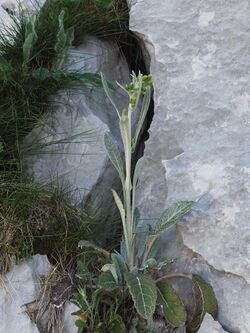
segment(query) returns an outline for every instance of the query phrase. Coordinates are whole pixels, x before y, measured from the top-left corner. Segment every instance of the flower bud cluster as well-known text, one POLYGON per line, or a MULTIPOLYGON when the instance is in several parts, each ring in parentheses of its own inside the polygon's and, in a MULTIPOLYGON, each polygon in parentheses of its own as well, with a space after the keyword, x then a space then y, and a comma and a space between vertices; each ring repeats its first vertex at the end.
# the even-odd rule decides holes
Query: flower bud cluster
POLYGON ((148 87, 152 84, 152 75, 145 75, 139 74, 138 76, 134 75, 131 83, 126 85, 125 88, 128 93, 130 97, 130 101, 129 101, 132 107, 135 107, 139 96, 137 95, 145 95, 146 92, 148 87))

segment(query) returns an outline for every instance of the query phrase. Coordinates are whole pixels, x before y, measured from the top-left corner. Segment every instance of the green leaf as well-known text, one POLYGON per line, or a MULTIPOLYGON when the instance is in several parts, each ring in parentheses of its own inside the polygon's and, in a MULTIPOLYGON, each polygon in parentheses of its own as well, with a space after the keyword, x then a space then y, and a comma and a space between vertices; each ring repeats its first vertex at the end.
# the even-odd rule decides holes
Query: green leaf
POLYGON ((142 106, 140 113, 140 116, 137 125, 135 135, 133 139, 133 142, 132 151, 134 151, 137 143, 138 139, 140 133, 145 119, 149 108, 151 97, 151 89, 152 88, 148 87, 144 96, 142 106))
POLYGON ((178 327, 184 325, 184 324, 186 320, 186 312, 184 306, 181 301, 179 297, 177 296, 172 287, 169 283, 165 282, 159 282, 157 285, 158 297, 157 302, 163 306, 163 310, 165 317, 173 326, 178 327))
POLYGON ((123 257, 118 253, 112 253, 111 256, 112 261, 116 269, 117 274, 118 278, 119 281, 123 282, 124 280, 125 273, 128 271, 126 264, 123 257))
POLYGON ((112 329, 112 333, 126 333, 126 328, 123 320, 121 316, 117 314, 114 314, 111 319, 112 329))
POLYGON ((173 225, 177 223, 181 218, 191 210, 193 203, 192 201, 182 201, 175 203, 168 208, 163 212, 161 216, 156 223, 155 227, 150 231, 150 235, 157 235, 161 233, 169 228, 173 225))
POLYGON ((43 81, 52 76, 51 72, 46 68, 42 67, 41 67, 37 69, 32 71, 32 77, 40 81, 43 81))
POLYGON ((113 277, 117 284, 118 282, 118 275, 116 270, 116 266, 113 264, 107 263, 109 264, 105 264, 102 268, 101 270, 104 272, 109 271, 111 272, 113 277))
POLYGON ((111 291, 117 288, 117 285, 115 280, 111 272, 112 271, 107 270, 107 271, 101 273, 99 277, 98 285, 103 289, 109 291, 111 291))
POLYGON ((112 189, 113 196, 116 204, 119 210, 123 226, 123 229, 126 230, 126 229, 125 212, 123 204, 119 196, 116 191, 112 189))
POLYGON ((197 314, 188 327, 191 331, 195 331, 199 328, 206 313, 207 313, 211 314, 215 319, 217 314, 218 308, 218 304, 212 287, 198 275, 192 275, 192 280, 196 288, 196 291, 198 291, 198 298, 196 301, 197 303, 200 307, 200 309, 197 309, 197 314))
POLYGON ((157 266, 158 270, 160 270, 164 267, 172 263, 173 263, 173 259, 170 259, 168 258, 163 257, 158 260, 157 261, 157 266))
POLYGON ((27 21, 25 29, 25 40, 23 46, 23 64, 25 65, 30 61, 32 49, 34 44, 37 40, 37 35, 35 30, 36 16, 37 15, 32 15, 28 21, 27 21))
POLYGON ((108 86, 108 84, 104 77, 102 73, 101 74, 101 78, 103 87, 106 94, 111 103, 115 109, 120 120, 120 113, 112 97, 111 96, 110 90, 108 86))
MULTIPOLYGON (((72 301, 73 305, 74 304, 81 309, 81 312, 76 312, 73 314, 80 316, 78 315, 84 313, 89 310, 89 305, 86 293, 86 290, 83 288, 79 288, 77 293, 76 293, 75 297, 72 301)), ((81 319, 83 319, 82 316, 81 319)))
POLYGON ((75 321, 75 325, 79 328, 86 328, 87 326, 87 324, 81 320, 79 319, 75 321))
POLYGON ((137 183, 141 174, 143 164, 144 160, 144 157, 141 157, 137 162, 136 164, 134 173, 133 178, 133 189, 135 190, 137 183))
POLYGON ((124 169, 122 160, 119 150, 117 146, 114 142, 111 136, 107 133, 105 133, 104 138, 104 142, 106 150, 108 154, 110 160, 116 169, 118 173, 122 183, 124 183, 124 169))
POLYGON ((74 28, 72 27, 68 29, 65 32, 64 25, 64 20, 65 12, 66 11, 62 10, 58 18, 59 24, 59 28, 57 34, 57 41, 55 45, 56 56, 53 65, 53 69, 57 69, 61 67, 64 61, 66 53, 71 46, 74 39, 74 28))
POLYGON ((126 274, 126 279, 129 290, 130 293, 134 302, 134 305, 138 313, 145 319, 150 318, 154 312, 156 306, 157 292, 155 283, 145 276, 133 273, 134 272, 130 272, 126 274))
POLYGON ((92 278, 92 274, 89 271, 86 264, 81 260, 78 260, 77 263, 77 272, 76 276, 81 279, 86 280, 90 279, 92 278))
MULTIPOLYGON (((134 204, 136 199, 135 196, 137 183, 139 179, 141 172, 144 160, 144 159, 142 156, 137 162, 135 168, 133 177, 132 192, 132 201, 134 204)), ((134 214, 134 218, 136 218, 137 220, 138 215, 138 211, 136 212, 136 207, 135 209, 133 208, 132 214, 134 214)), ((134 223, 135 226, 137 226, 137 222, 139 222, 135 220, 134 223)), ((138 210, 138 207, 137 209, 138 210)))

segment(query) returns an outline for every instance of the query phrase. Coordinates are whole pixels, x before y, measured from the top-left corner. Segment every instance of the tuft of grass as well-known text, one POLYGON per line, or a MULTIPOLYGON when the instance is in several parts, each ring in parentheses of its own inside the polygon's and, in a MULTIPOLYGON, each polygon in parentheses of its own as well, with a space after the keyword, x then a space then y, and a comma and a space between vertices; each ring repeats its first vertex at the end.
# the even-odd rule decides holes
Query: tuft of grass
POLYGON ((107 238, 110 245, 114 235, 109 232, 110 226, 99 223, 101 216, 100 212, 88 214, 80 212, 76 207, 70 205, 69 194, 59 189, 49 188, 36 184, 27 176, 24 160, 26 150, 22 145, 23 140, 30 131, 34 128, 41 118, 49 112, 53 112, 53 105, 50 100, 51 96, 63 89, 82 88, 83 92, 91 86, 100 87, 101 83, 100 76, 92 73, 66 72, 62 66, 66 54, 71 45, 77 45, 81 43, 86 35, 119 39, 128 32, 128 9, 125 1, 121 0, 48 0, 35 16, 26 16, 21 13, 18 17, 12 16, 12 25, 8 28, 1 28, 0 33, 0 259, 0 271, 6 271, 13 256, 18 260, 34 253, 45 253, 51 256, 75 256, 78 241, 83 238, 96 240, 98 234, 103 239, 107 238))
POLYGON ((93 213, 80 212, 78 208, 70 204, 70 191, 51 187, 50 188, 32 183, 5 183, 1 180, 0 195, 0 272, 6 272, 12 257, 17 261, 36 253, 48 254, 50 259, 55 262, 60 258, 66 262, 76 258, 81 251, 78 247, 78 243, 83 237, 98 243, 100 242, 100 235, 102 235, 102 244, 105 243, 114 248, 119 243, 119 239, 114 239, 113 235, 110 231, 111 226, 117 225, 115 219, 106 224, 100 224, 100 215, 105 213, 101 211, 93 213))
MULTIPOLYGON (((60 25, 59 17, 63 10, 63 26, 65 31, 74 31, 72 43, 74 47, 81 44, 87 35, 91 35, 103 38, 112 38, 118 40, 122 39, 128 34, 129 28, 129 11, 126 0, 48 0, 38 11, 35 27, 37 35, 33 48, 31 64, 33 68, 37 68, 42 67, 51 68, 54 61, 58 56, 55 46, 57 42, 58 33, 60 25)), ((13 25, 7 31, 3 31, 0 35, 1 52, 13 63, 22 63, 22 50, 25 38, 25 27, 27 20, 26 16, 20 15, 20 19, 13 17, 13 25)))
POLYGON ((58 17, 63 9, 65 13, 64 20, 65 31, 73 27, 74 30, 74 36, 73 45, 76 46, 82 43, 86 35, 93 35, 102 38, 112 38, 118 40, 123 38, 128 33, 129 21, 129 11, 125 0, 49 0, 41 9, 37 26, 38 38, 34 48, 34 52, 36 55, 36 60, 37 64, 50 67, 56 54, 53 46, 55 45, 56 33, 58 29, 58 17))

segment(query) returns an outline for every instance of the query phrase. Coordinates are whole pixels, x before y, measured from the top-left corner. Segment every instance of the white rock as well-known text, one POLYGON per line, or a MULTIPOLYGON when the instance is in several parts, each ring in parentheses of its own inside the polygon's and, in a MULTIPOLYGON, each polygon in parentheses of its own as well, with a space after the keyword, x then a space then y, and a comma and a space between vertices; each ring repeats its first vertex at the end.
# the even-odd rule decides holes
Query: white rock
POLYGON ((46 1, 47 0, 0 0, 0 5, 4 10, 14 14, 17 15, 21 12, 22 12, 25 14, 31 14, 35 12, 40 8, 41 8, 46 1))
POLYGON ((29 317, 25 311, 25 305, 36 300, 39 295, 40 289, 40 279, 48 274, 50 270, 50 265, 46 256, 38 255, 34 255, 31 259, 14 266, 4 277, 0 289, 0 333, 18 333, 22 332, 29 333, 39 333, 36 325, 32 323, 29 317))
POLYGON ((11 19, 9 15, 4 8, 3 9, 1 5, 0 8, 0 28, 1 32, 2 30, 7 28, 11 26, 11 19))
MULTIPOLYGON (((250 5, 249 1, 242 0, 240 6, 237 0, 228 2, 211 0, 191 1, 175 0, 146 0, 137 2, 132 7, 130 25, 132 29, 145 40, 151 59, 151 71, 154 77, 155 99, 155 114, 150 130, 150 137, 146 144, 145 155, 146 160, 141 182, 139 201, 143 216, 154 219, 171 202, 183 199, 197 200, 192 214, 179 225, 180 237, 191 256, 201 255, 204 266, 209 267, 207 277, 215 288, 220 304, 219 321, 233 331, 248 333, 250 325, 249 307, 250 275, 250 208, 249 146, 250 138, 250 104, 249 100, 250 82, 249 78, 250 60, 247 52, 250 40, 249 25, 250 5)), ((185 266, 186 270, 195 268, 185 266)))
MULTIPOLYGON (((121 143, 117 114, 101 88, 85 91, 73 90, 67 93, 63 92, 59 93, 54 99, 56 106, 56 110, 51 117, 47 117, 45 125, 31 132, 27 140, 31 144, 38 142, 49 142, 68 138, 70 142, 72 137, 80 133, 88 131, 87 135, 75 139, 75 143, 68 143, 55 145, 46 148, 46 154, 37 154, 28 158, 29 168, 39 182, 52 182, 68 188, 74 191, 76 202, 85 202, 90 194, 100 200, 107 197, 107 190, 117 177, 114 169, 110 166, 103 142, 104 133, 109 131, 116 140, 121 143)), ((120 53, 118 47, 114 42, 102 41, 95 38, 89 38, 79 47, 71 51, 66 65, 68 70, 97 73, 103 72, 106 78, 123 83, 129 82, 129 71, 127 63, 120 53)), ((113 94, 121 108, 127 105, 127 97, 117 91, 113 94)))
POLYGON ((64 333, 78 333, 78 329, 76 325, 75 324, 76 319, 77 321, 77 317, 72 315, 72 313, 78 311, 79 309, 77 306, 72 303, 68 302, 64 305, 64 309, 62 318, 64 333))
POLYGON ((214 320, 211 315, 207 314, 206 315, 198 332, 199 333, 222 333, 226 332, 217 321, 214 320))

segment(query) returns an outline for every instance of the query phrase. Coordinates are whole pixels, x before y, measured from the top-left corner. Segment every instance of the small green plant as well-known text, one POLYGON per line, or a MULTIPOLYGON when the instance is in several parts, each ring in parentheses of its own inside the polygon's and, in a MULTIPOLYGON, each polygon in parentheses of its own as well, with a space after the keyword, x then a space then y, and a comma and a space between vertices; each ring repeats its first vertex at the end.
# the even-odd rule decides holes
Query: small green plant
MULTIPOLYGON (((173 327, 187 326, 190 331, 197 331, 206 312, 215 316, 217 311, 217 302, 211 286, 198 276, 185 274, 170 274, 158 278, 159 271, 170 262, 164 258, 156 259, 154 254, 159 236, 173 225, 192 209, 193 201, 183 201, 175 203, 165 210, 153 226, 147 226, 145 231, 146 239, 141 256, 138 251, 138 242, 139 238, 138 225, 140 214, 136 204, 136 189, 143 163, 143 158, 138 160, 132 176, 132 155, 135 149, 150 103, 152 76, 139 74, 137 77, 133 72, 131 83, 124 87, 119 85, 128 95, 129 99, 128 107, 120 111, 113 100, 106 81, 102 75, 103 86, 108 97, 116 110, 119 121, 120 131, 124 149, 125 157, 123 161, 117 146, 109 133, 105 134, 104 141, 109 158, 119 174, 122 186, 123 201, 116 191, 112 190, 113 196, 120 213, 123 229, 123 238, 121 244, 120 253, 115 251, 110 254, 110 261, 101 268, 101 273, 98 279, 96 293, 100 296, 103 292, 115 295, 116 303, 122 300, 127 304, 134 303, 134 318, 129 319, 123 316, 123 321, 117 330, 113 330, 114 333, 125 332, 124 323, 129 323, 126 328, 129 329, 133 319, 138 319, 138 323, 133 332, 139 332, 142 318, 147 321, 149 327, 153 319, 153 315, 158 307, 169 324, 173 327), (186 309, 170 282, 173 277, 190 280, 195 291, 197 303, 195 316, 191 319, 187 317, 186 309), (136 112, 140 112, 139 119, 134 133, 132 133, 132 118, 136 112), (143 98, 141 107, 138 106, 141 97, 143 98)), ((87 328, 85 332, 96 332, 88 328, 89 317, 79 319, 77 324, 87 328)), ((101 252, 95 245, 85 241, 81 241, 79 246, 90 247, 101 252)), ((120 305, 114 313, 119 313, 120 305)), ((80 294, 84 295, 81 289, 80 294)))

